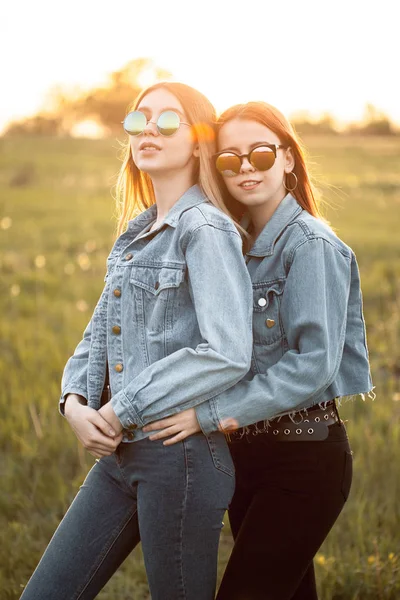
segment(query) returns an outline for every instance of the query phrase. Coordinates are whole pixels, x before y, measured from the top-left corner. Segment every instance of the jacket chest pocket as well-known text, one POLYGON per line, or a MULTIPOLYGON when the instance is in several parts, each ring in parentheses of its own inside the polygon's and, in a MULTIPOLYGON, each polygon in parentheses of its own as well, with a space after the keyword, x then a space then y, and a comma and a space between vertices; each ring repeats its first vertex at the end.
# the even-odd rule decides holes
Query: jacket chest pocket
POLYGON ((156 299, 162 301, 167 300, 171 289, 172 291, 180 286, 184 277, 184 273, 182 268, 161 267, 140 267, 133 267, 130 276, 130 282, 135 286, 147 292, 149 299, 156 299))
POLYGON ((140 320, 144 323, 146 330, 162 332, 165 329, 171 329, 176 317, 180 303, 180 297, 183 293, 184 281, 184 272, 183 268, 147 266, 133 266, 130 275, 130 283, 132 284, 134 297, 134 310, 140 320))
POLYGON ((265 284, 253 284, 253 337, 254 343, 259 345, 272 344, 281 339, 283 335, 283 330, 280 317, 280 308, 281 300, 284 289, 284 281, 280 280, 273 282, 269 282, 265 284))

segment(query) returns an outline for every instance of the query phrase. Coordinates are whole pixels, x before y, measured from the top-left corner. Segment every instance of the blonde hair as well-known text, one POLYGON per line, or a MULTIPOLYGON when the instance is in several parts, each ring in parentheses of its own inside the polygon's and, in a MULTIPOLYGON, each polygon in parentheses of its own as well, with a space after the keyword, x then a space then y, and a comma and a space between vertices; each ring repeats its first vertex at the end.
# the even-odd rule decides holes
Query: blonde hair
MULTIPOLYGON (((216 150, 216 136, 215 132, 216 114, 214 107, 206 97, 194 88, 178 82, 160 82, 142 91, 129 108, 128 112, 136 110, 143 98, 149 93, 158 89, 165 89, 172 93, 181 104, 192 128, 193 140, 199 145, 199 156, 195 172, 195 180, 209 201, 225 213, 231 216, 218 185, 218 179, 211 159, 216 150)), ((156 202, 150 176, 137 168, 132 158, 129 139, 123 149, 123 163, 117 180, 116 191, 117 214, 118 220, 117 235, 121 234, 126 227, 128 221, 147 209, 156 202)))
MULTIPOLYGON (((217 134, 225 123, 234 119, 252 120, 266 126, 278 136, 282 144, 291 147, 295 163, 292 172, 297 176, 297 186, 291 193, 296 199, 300 206, 312 215, 325 221, 321 214, 319 203, 317 199, 316 192, 306 165, 305 150, 293 127, 283 114, 273 106, 264 102, 259 101, 235 105, 223 112, 218 119, 216 128, 217 134)), ((231 209, 237 219, 241 217, 240 212, 244 213, 244 207, 235 202, 224 193, 225 202, 231 209)), ((291 187, 292 181, 287 177, 286 187, 291 187)))

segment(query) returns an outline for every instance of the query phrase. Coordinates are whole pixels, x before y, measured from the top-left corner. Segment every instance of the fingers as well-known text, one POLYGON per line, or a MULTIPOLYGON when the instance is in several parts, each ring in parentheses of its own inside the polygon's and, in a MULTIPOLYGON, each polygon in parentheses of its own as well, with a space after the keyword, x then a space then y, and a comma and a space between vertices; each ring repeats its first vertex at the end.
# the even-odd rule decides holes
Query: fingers
POLYGON ((167 427, 171 427, 172 425, 177 424, 177 415, 174 415, 176 416, 157 421, 150 423, 143 427, 143 432, 147 432, 159 430, 167 428, 167 427))
POLYGON ((112 405, 110 401, 109 401, 99 409, 98 414, 108 423, 112 430, 118 433, 122 430, 122 425, 119 419, 115 413, 112 405))
POLYGON ((111 437, 109 436, 113 437, 117 434, 107 421, 98 411, 94 411, 91 415, 90 421, 106 436, 111 437))
POLYGON ((74 413, 70 416, 69 422, 77 437, 85 449, 97 458, 107 456, 113 453, 122 440, 123 435, 121 431, 117 435, 113 429, 107 422, 102 415, 98 414, 96 410, 86 406, 81 406, 78 412, 77 408, 74 413), (115 434, 111 437, 111 431, 115 434))
POLYGON ((85 440, 85 444, 87 448, 91 448, 100 449, 105 452, 111 453, 114 452, 118 444, 114 439, 108 438, 99 432, 98 431, 93 434, 89 435, 89 437, 85 440))
POLYGON ((101 415, 96 412, 95 413, 89 422, 90 426, 91 441, 107 450, 114 451, 115 447, 119 444, 122 438, 122 432, 117 434, 115 431, 101 415))
POLYGON ((177 443, 183 440, 191 435, 192 434, 188 431, 182 431, 170 439, 169 439, 164 442, 163 443, 164 446, 169 446, 177 443))
POLYGON ((168 427, 159 431, 156 433, 148 437, 152 441, 160 440, 170 436, 171 435, 176 434, 182 431, 182 427, 180 427, 176 425, 173 426, 169 427, 168 427))
POLYGON ((152 441, 154 441, 169 438, 162 444, 166 446, 175 444, 195 433, 198 431, 193 429, 183 429, 181 426, 176 425, 168 427, 148 437, 152 441))
POLYGON ((90 451, 101 451, 105 455, 109 455, 113 453, 121 441, 122 439, 122 433, 112 438, 105 435, 92 423, 88 423, 88 429, 80 438, 85 448, 90 451))
POLYGON ((111 453, 115 451, 115 450, 122 440, 123 435, 122 433, 112 438, 107 437, 97 430, 94 438, 93 438, 95 445, 103 450, 111 453))
POLYGON ((122 440, 122 434, 121 434, 115 438, 115 443, 113 448, 106 447, 100 443, 91 441, 91 442, 84 443, 85 448, 92 454, 98 458, 101 457, 108 456, 114 453, 116 449, 119 445, 122 440))

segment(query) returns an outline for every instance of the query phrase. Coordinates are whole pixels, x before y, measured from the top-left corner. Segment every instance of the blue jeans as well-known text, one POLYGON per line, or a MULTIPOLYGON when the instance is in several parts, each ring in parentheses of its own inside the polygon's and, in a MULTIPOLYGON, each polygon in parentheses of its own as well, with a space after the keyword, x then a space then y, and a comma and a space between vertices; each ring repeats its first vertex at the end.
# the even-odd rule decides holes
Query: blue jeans
POLYGON ((24 591, 21 600, 89 600, 96 596, 132 550, 141 541, 152 600, 211 600, 215 596, 218 545, 223 517, 234 491, 234 466, 223 434, 215 433, 207 436, 196 434, 181 442, 169 447, 163 446, 161 441, 142 440, 134 443, 121 443, 116 453, 96 461, 55 533, 24 591))

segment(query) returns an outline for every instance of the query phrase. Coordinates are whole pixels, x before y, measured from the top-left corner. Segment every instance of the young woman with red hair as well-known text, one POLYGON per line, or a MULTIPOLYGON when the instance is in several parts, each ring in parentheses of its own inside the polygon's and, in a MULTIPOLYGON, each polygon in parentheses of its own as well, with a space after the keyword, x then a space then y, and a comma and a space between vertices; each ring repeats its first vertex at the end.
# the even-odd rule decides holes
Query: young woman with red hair
POLYGON ((247 372, 251 359, 251 283, 242 255, 242 238, 225 208, 210 160, 215 151, 215 111, 208 99, 195 89, 177 82, 161 82, 143 91, 133 103, 123 122, 127 135, 124 160, 119 179, 119 234, 107 260, 105 285, 82 339, 65 366, 59 407, 82 445, 98 459, 88 474, 50 542, 22 595, 22 600, 93 600, 140 540, 152 600, 212 600, 215 596, 218 545, 223 517, 234 491, 234 466, 224 434, 217 431, 205 436, 200 433, 170 448, 149 441, 141 426, 174 412, 174 407, 192 407, 237 383, 247 372))
POLYGON ((146 431, 158 431, 151 439, 170 438, 163 443, 170 445, 200 430, 206 435, 217 429, 227 434, 236 471, 236 489, 229 513, 235 544, 218 593, 218 600, 315 600, 317 596, 313 564, 313 558, 339 515, 349 494, 352 477, 352 457, 345 427, 338 414, 337 399, 347 396, 372 392, 358 269, 354 252, 340 240, 321 216, 307 169, 301 145, 290 123, 276 108, 261 102, 253 102, 228 109, 218 120, 218 152, 214 158, 227 204, 250 236, 246 259, 253 286, 253 352, 251 368, 247 375, 233 387, 196 407, 147 426, 146 431))

